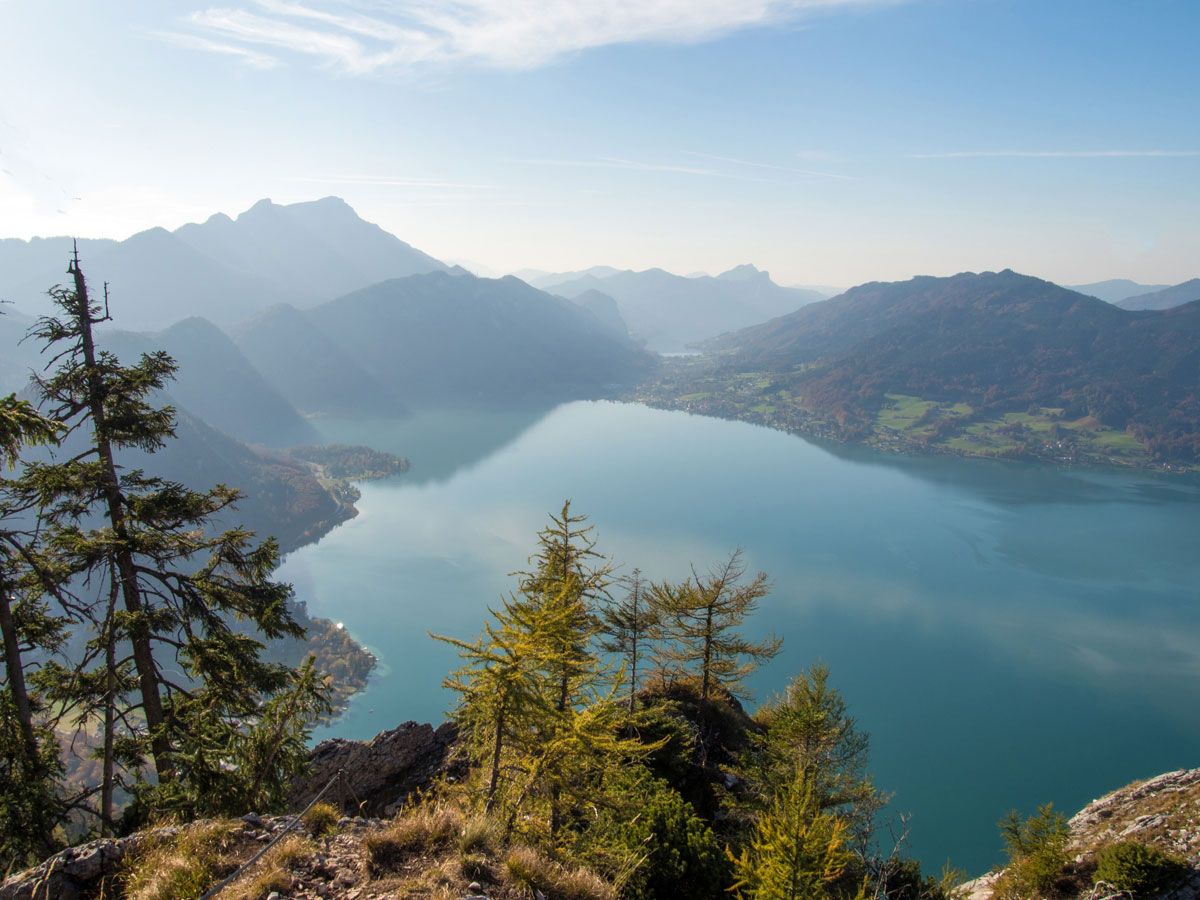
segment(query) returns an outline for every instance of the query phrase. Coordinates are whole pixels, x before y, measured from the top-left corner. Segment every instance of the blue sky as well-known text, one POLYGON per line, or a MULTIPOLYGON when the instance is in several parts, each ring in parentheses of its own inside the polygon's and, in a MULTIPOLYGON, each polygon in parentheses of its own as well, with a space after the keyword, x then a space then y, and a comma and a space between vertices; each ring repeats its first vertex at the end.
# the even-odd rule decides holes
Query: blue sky
POLYGON ((1005 267, 1071 284, 1117 277, 1171 284, 1200 274, 1200 68, 1194 63, 1200 6, 1195 0, 639 0, 455 0, 214 0, 101 3, 0 0, 0 237, 66 234, 122 238, 155 224, 173 228, 219 211, 235 215, 265 196, 283 204, 335 194, 402 239, 441 258, 471 260, 500 273, 528 267, 559 271, 595 265, 716 272, 751 261, 782 283, 839 285, 1005 267))

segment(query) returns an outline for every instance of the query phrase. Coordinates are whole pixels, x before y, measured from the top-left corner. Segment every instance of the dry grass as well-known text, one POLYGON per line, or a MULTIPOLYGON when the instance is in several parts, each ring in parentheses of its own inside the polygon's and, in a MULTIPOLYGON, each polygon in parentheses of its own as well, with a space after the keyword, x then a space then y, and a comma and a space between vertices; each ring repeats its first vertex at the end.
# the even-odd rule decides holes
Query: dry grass
POLYGON ((316 804, 303 815, 302 822, 313 837, 319 837, 336 831, 337 823, 341 816, 339 812, 332 804, 322 802, 316 804))
POLYGON ((613 886, 590 871, 582 868, 567 869, 528 846, 517 846, 512 848, 505 859, 503 870, 505 881, 523 895, 535 898, 539 892, 563 900, 616 900, 617 892, 613 886))
POLYGON ((611 885, 587 870, 566 868, 545 854, 524 845, 506 846, 500 826, 488 817, 468 815, 446 800, 421 804, 400 814, 386 829, 364 837, 362 858, 374 893, 400 897, 428 897, 437 900, 457 900, 466 894, 466 888, 473 880, 485 885, 487 895, 495 900, 523 900, 536 897, 538 892, 558 900, 616 900, 617 893, 611 885))
POLYGON ((126 867, 123 878, 127 900, 180 900, 199 896, 238 864, 232 857, 241 829, 241 824, 228 820, 217 820, 186 825, 173 835, 160 838, 148 838, 126 867))
POLYGON ((459 810, 444 803, 421 804, 403 812, 383 831, 366 837, 363 842, 367 871, 374 875, 396 870, 407 860, 415 856, 431 854, 449 847, 463 830, 463 816, 459 810))
POLYGON ((220 900, 264 900, 273 891, 288 893, 293 886, 294 880, 291 870, 312 857, 317 849, 310 839, 298 834, 293 834, 282 840, 269 851, 257 865, 221 893, 220 900))

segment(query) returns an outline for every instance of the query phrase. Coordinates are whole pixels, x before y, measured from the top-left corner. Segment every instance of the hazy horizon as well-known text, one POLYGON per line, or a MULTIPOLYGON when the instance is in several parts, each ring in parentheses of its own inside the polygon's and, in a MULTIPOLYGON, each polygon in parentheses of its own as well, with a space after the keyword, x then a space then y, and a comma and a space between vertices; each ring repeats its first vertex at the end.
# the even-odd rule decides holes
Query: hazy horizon
POLYGON ((1068 285, 1126 278, 1152 285, 1193 279, 1200 183, 1200 124, 1189 114, 1200 80, 1189 60, 1200 9, 1191 4, 1005 0, 756 0, 744 3, 548 3, 521 17, 494 0, 475 0, 442 8, 405 2, 245 0, 226 7, 141 1, 119 6, 5 3, 0 45, 8 88, 0 105, 0 236, 126 237, 156 225, 171 229, 221 212, 233 217, 266 196, 282 204, 340 195, 365 218, 438 259, 468 259, 494 272, 582 270, 595 265, 715 274, 751 262, 781 284, 844 285, 1009 268, 1068 285))

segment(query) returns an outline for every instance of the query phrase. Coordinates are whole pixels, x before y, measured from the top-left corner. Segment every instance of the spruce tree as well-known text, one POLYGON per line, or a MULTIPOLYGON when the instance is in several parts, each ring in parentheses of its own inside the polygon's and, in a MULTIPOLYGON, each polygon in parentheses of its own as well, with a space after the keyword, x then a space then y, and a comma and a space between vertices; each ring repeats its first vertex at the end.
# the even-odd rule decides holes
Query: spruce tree
MULTIPOLYGON (((50 853, 57 844, 53 830, 67 809, 59 796, 58 780, 62 773, 61 757, 52 726, 44 721, 44 704, 37 677, 39 666, 30 661, 55 652, 63 641, 65 618, 53 615, 42 598, 43 586, 27 564, 37 558, 36 530, 29 526, 30 505, 14 493, 8 480, 0 483, 0 637, 4 663, 0 677, 0 868, 9 869, 50 853)), ((23 446, 56 443, 60 428, 57 422, 43 416, 29 404, 11 395, 0 400, 0 462, 11 471, 23 446)), ((44 567, 42 577, 51 577, 44 567)))
MULTIPOLYGON (((39 320, 30 333, 43 341, 50 358, 46 374, 38 378, 44 409, 67 426, 69 440, 84 447, 69 458, 29 464, 20 488, 40 506, 48 545, 61 565, 74 574, 69 596, 95 629, 90 658, 95 665, 78 683, 92 692, 85 702, 105 722, 105 791, 111 791, 115 758, 136 770, 143 753, 152 757, 157 783, 138 785, 143 806, 192 812, 212 803, 214 797, 246 798, 241 781, 261 782, 269 773, 252 774, 237 737, 267 715, 274 697, 299 689, 305 696, 287 707, 300 723, 323 705, 323 686, 286 668, 261 661, 262 639, 304 634, 289 612, 290 587, 269 578, 278 561, 278 547, 272 538, 256 546, 242 528, 216 532, 213 518, 236 502, 240 492, 222 485, 203 492, 118 464, 120 451, 134 447, 152 453, 175 435, 173 409, 154 407, 153 396, 173 375, 176 365, 164 352, 149 353, 130 366, 95 345, 94 326, 109 320, 107 287, 103 306, 92 301, 76 254, 69 267, 74 289, 56 288, 49 292, 60 314, 39 320)), ((287 769, 298 751, 293 743, 275 750, 269 768, 287 769)))

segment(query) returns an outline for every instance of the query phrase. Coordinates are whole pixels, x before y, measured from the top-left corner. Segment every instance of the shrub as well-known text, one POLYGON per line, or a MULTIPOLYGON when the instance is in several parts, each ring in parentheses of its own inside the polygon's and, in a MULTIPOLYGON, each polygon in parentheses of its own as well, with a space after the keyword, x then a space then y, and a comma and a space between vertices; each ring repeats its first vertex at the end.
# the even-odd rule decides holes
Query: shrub
POLYGON ((484 852, 492 852, 501 842, 501 827, 493 818, 486 816, 476 816, 466 821, 462 828, 458 838, 458 846, 461 853, 484 852))
POLYGON ((1069 833, 1063 814, 1054 811, 1051 803, 1038 808, 1037 814, 1022 822, 1015 810, 997 824, 1003 836, 1009 861, 1004 873, 994 886, 995 896, 1005 900, 1057 893, 1055 885, 1064 875, 1069 858, 1066 851, 1069 833))
POLYGON ((1099 852, 1094 878, 1097 883, 1104 882, 1119 890, 1141 895, 1153 894, 1170 887, 1182 878, 1186 867, 1182 860, 1167 853, 1155 846, 1127 840, 1106 846, 1099 852))
POLYGON ((316 804, 304 814, 302 820, 309 832, 316 838, 335 831, 340 817, 339 812, 332 804, 322 802, 316 804))
POLYGON ((626 847, 645 856, 644 862, 634 870, 624 887, 623 896, 631 900, 648 900, 669 896, 704 896, 715 889, 729 886, 731 873, 726 855, 709 827, 695 815, 690 805, 677 793, 658 781, 649 791, 640 815, 623 830, 626 847))

